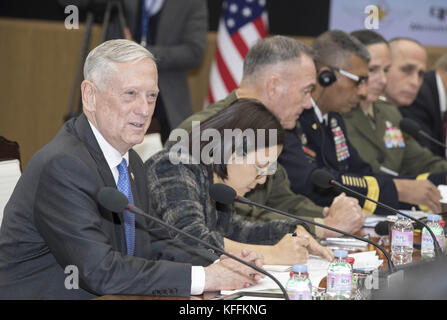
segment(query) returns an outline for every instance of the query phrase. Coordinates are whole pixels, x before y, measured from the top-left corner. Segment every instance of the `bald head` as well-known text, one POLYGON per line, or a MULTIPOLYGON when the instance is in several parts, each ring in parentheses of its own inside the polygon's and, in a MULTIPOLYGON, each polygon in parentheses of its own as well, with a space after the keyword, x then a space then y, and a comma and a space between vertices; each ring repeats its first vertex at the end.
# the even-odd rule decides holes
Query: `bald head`
POLYGON ((413 103, 422 84, 426 69, 427 55, 425 48, 418 42, 414 40, 405 38, 397 38, 392 40, 389 42, 391 52, 392 64, 387 76, 387 85, 385 91, 387 98, 394 104, 398 106, 407 106, 413 103))

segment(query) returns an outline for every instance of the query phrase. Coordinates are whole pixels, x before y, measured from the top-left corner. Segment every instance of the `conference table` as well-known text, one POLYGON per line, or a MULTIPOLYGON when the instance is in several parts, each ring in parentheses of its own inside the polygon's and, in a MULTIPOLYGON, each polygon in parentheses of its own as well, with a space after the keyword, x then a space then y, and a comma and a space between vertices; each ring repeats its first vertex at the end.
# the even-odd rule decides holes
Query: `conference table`
MULTIPOLYGON (((198 296, 182 297, 147 296, 119 295, 107 295, 94 299, 97 300, 208 300, 223 299, 224 297, 218 292, 208 292, 198 296)), ((383 247, 390 253, 390 240, 389 236, 380 236, 375 233, 374 228, 364 228, 355 234, 363 237, 368 235, 371 240, 374 241, 383 247)), ((354 251, 350 250, 349 252, 352 253, 376 250, 379 259, 383 260, 383 264, 378 269, 388 269, 388 263, 386 258, 383 253, 372 245, 368 244, 367 248, 359 249, 354 251)), ((421 259, 421 251, 415 248, 413 251, 412 263, 419 262, 421 259)), ((421 234, 420 230, 415 230, 414 235, 414 244, 421 244, 421 234)), ((326 288, 326 277, 324 277, 318 285, 319 288, 326 288)))

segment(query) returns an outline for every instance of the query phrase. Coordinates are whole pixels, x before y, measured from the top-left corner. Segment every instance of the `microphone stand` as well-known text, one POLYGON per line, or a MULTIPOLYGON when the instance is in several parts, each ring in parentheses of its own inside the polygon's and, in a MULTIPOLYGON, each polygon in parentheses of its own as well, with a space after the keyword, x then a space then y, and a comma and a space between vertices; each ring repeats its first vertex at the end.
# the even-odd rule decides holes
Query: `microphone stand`
POLYGON ((265 209, 288 217, 302 222, 312 224, 320 227, 326 229, 354 238, 358 240, 366 242, 376 247, 383 253, 387 260, 390 274, 396 271, 395 267, 388 253, 383 247, 372 241, 368 239, 333 228, 316 222, 305 219, 277 209, 266 206, 261 204, 255 203, 243 197, 237 196, 236 197, 235 201, 243 203, 265 209))
POLYGON ((344 191, 346 191, 358 196, 369 201, 376 203, 376 204, 397 214, 400 214, 414 221, 418 222, 424 226, 428 231, 433 239, 433 241, 435 252, 437 257, 440 257, 442 255, 442 251, 436 238, 434 234, 430 228, 423 222, 418 219, 415 218, 402 212, 387 205, 377 201, 369 198, 360 193, 350 189, 341 184, 337 181, 330 179, 330 184, 338 187, 344 191))
POLYGON ((270 274, 264 270, 241 259, 231 254, 196 237, 189 234, 184 231, 173 226, 155 217, 150 215, 138 208, 129 204, 126 209, 131 212, 135 214, 141 215, 163 226, 167 229, 173 230, 182 235, 194 240, 198 242, 206 247, 210 248, 223 255, 225 255, 265 275, 274 281, 278 286, 281 290, 286 300, 289 300, 289 297, 285 289, 281 283, 274 277, 270 274))

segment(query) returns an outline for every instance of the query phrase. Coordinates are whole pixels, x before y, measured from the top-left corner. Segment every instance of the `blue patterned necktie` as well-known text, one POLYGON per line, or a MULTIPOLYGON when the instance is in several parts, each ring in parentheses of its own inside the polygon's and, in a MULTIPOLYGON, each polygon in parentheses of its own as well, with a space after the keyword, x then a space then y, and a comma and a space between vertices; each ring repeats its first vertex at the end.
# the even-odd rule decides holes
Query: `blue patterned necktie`
MULTIPOLYGON (((117 186, 117 189, 125 195, 128 199, 130 204, 134 204, 133 198, 131 190, 131 186, 128 172, 126 160, 123 158, 120 164, 117 166, 119 174, 117 186)), ((128 255, 133 255, 135 246, 135 216, 126 209, 123 213, 125 228, 127 251, 128 255)))

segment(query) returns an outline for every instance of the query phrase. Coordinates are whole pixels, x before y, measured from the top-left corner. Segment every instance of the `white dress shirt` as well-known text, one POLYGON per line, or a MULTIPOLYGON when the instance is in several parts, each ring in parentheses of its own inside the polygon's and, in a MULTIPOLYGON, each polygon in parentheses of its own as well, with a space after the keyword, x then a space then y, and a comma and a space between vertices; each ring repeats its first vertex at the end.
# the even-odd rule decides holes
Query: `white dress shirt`
MULTIPOLYGON (((89 121, 90 126, 97 141, 101 150, 103 153, 107 163, 109 166, 113 176, 116 184, 118 183, 119 172, 117 167, 121 162, 124 157, 128 166, 129 162, 129 156, 128 151, 123 155, 118 151, 108 142, 106 140, 93 124, 89 121)), ((203 266, 192 266, 191 273, 191 295, 198 295, 202 294, 205 286, 205 272, 203 266)))
POLYGON ((439 97, 440 107, 441 114, 447 111, 446 89, 446 87, 445 89, 441 78, 437 72, 435 72, 436 76, 436 80, 438 92, 439 97))
POLYGON ((315 113, 320 123, 321 124, 323 124, 327 125, 328 121, 328 114, 322 115, 322 113, 318 107, 313 99, 311 97, 311 102, 315 113))

